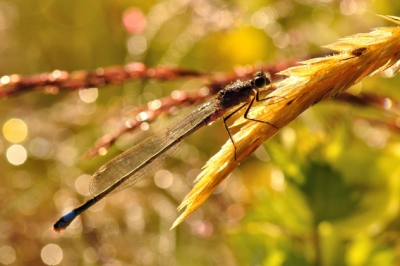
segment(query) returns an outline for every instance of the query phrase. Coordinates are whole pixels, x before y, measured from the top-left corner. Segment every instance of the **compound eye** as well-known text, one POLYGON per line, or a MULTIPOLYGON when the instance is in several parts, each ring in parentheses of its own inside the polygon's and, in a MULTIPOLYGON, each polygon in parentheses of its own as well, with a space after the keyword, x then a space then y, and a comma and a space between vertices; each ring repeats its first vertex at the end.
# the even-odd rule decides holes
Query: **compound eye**
POLYGON ((259 88, 263 87, 263 86, 271 84, 270 76, 269 73, 259 72, 261 71, 257 72, 254 74, 253 85, 259 88))
POLYGON ((259 88, 260 88, 266 85, 267 81, 265 76, 260 72, 257 73, 256 74, 254 78, 254 85, 259 88), (257 75, 259 73, 261 74, 261 76, 257 75))

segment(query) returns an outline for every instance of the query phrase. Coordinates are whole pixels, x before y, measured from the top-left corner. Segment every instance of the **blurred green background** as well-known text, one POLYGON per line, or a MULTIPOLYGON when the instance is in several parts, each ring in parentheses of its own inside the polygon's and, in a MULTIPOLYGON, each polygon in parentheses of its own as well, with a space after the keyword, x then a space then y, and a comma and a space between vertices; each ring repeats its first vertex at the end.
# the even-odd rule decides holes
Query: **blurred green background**
MULTIPOLYGON (((0 101, 0 174, 0 264, 11 265, 325 265, 399 265, 400 249, 400 214, 399 210, 400 140, 398 133, 384 126, 371 124, 367 118, 400 123, 398 118, 372 108, 363 108, 336 101, 323 102, 307 111, 286 127, 239 166, 209 200, 186 221, 173 230, 169 229, 178 214, 176 207, 193 186, 192 182, 204 164, 228 138, 222 123, 218 122, 195 133, 171 161, 152 177, 95 205, 59 235, 51 230, 53 223, 63 214, 90 198, 88 188, 91 174, 105 162, 150 134, 170 124, 176 118, 164 117, 157 120, 148 132, 125 134, 106 155, 85 162, 81 157, 97 139, 122 124, 126 113, 135 106, 165 96, 178 89, 197 90, 198 81, 181 79, 173 82, 138 80, 92 90, 88 100, 84 92, 74 91, 48 95, 42 91, 33 91, 0 101)), ((394 26, 372 14, 400 15, 400 2, 391 0, 371 1, 354 0, 296 1, 206 1, 175 0, 165 1, 104 0, 68 1, 44 0, 21 1, 0 1, 0 76, 14 74, 35 74, 58 69, 67 71, 88 70, 138 61, 150 66, 165 65, 205 71, 232 71, 236 66, 263 62, 278 63, 286 59, 302 58, 325 51, 320 46, 354 33, 365 32, 380 26, 394 26)), ((377 74, 352 88, 353 93, 370 92, 399 101, 399 77, 386 78, 377 74)), ((177 115, 183 115, 189 111, 186 107, 177 115)))

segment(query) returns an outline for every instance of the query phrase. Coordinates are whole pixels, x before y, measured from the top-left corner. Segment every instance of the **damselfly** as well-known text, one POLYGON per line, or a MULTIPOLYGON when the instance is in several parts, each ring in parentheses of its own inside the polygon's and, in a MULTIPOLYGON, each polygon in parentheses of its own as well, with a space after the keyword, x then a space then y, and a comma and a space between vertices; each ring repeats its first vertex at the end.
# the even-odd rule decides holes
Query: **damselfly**
POLYGON ((244 81, 239 80, 228 85, 223 89, 219 91, 216 97, 192 111, 169 127, 153 135, 113 159, 98 169, 93 175, 90 187, 90 191, 93 197, 82 205, 61 217, 54 225, 54 230, 58 232, 63 230, 80 214, 104 197, 122 190, 144 179, 164 164, 178 149, 191 134, 205 125, 208 125, 220 118, 232 107, 239 106, 236 110, 223 118, 224 124, 234 147, 236 161, 236 149, 233 139, 226 123, 229 118, 243 107, 247 106, 244 116, 246 119, 264 123, 276 128, 273 124, 247 117, 251 107, 255 101, 261 101, 270 99, 271 97, 260 99, 260 89, 271 83, 269 75, 261 72, 257 72, 252 79, 244 81))

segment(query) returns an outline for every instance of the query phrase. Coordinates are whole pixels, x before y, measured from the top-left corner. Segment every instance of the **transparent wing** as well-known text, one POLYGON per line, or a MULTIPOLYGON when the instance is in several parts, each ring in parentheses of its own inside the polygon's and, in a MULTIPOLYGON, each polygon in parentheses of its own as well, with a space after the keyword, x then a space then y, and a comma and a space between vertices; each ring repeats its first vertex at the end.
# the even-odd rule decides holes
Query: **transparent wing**
POLYGON ((102 193, 108 195, 124 189, 142 180, 162 166, 173 153, 177 151, 184 141, 196 130, 204 125, 204 120, 217 111, 217 104, 216 99, 204 104, 192 111, 187 115, 166 129, 159 132, 150 137, 116 157, 98 169, 93 175, 90 187, 90 191, 92 195, 97 196, 102 193))

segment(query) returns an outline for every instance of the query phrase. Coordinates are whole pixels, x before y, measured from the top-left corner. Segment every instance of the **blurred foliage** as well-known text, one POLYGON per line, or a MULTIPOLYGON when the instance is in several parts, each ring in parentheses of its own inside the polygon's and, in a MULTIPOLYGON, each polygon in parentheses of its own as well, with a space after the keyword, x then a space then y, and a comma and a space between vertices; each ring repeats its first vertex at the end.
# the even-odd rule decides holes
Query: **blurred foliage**
MULTIPOLYGON (((99 89, 96 102, 84 102, 77 91, 46 94, 42 91, 32 91, 1 102, 0 166, 2 175, 0 181, 0 265, 206 265, 398 265, 400 255, 400 221, 399 200, 400 192, 399 135, 387 128, 369 123, 365 116, 386 120, 388 115, 371 108, 361 108, 333 101, 320 103, 303 114, 281 131, 237 168, 226 183, 197 211, 185 222, 173 231, 168 230, 178 215, 175 209, 192 186, 192 182, 206 161, 228 138, 220 121, 196 133, 154 179, 149 178, 136 186, 99 202, 60 235, 50 229, 60 215, 89 198, 88 187, 90 176, 97 168, 150 133, 134 133, 123 136, 105 156, 84 162, 81 157, 98 138, 123 123, 126 112, 135 106, 168 95, 175 89, 197 90, 196 81, 188 80, 165 82, 142 80, 99 89), (20 140, 13 134, 23 134, 25 129, 27 135, 20 140), (159 181, 168 178, 174 181, 169 185, 159 181)), ((149 66, 168 65, 203 71, 231 71, 235 66, 300 58, 322 52, 321 46, 351 34, 390 24, 369 12, 400 16, 400 2, 387 0, 377 1, 350 0, 336 1, 195 1, 183 0, 157 1, 57 1, 53 0, 15 1, 0 1, 0 76, 12 74, 31 74, 56 70, 87 70, 139 61, 149 66), (133 27, 123 19, 130 14, 144 14, 146 23, 143 29, 133 27)), ((398 77, 388 79, 378 75, 365 80, 354 88, 353 92, 367 91, 399 100, 398 77)), ((170 124, 175 118, 161 118, 148 130, 154 132, 170 124)))

